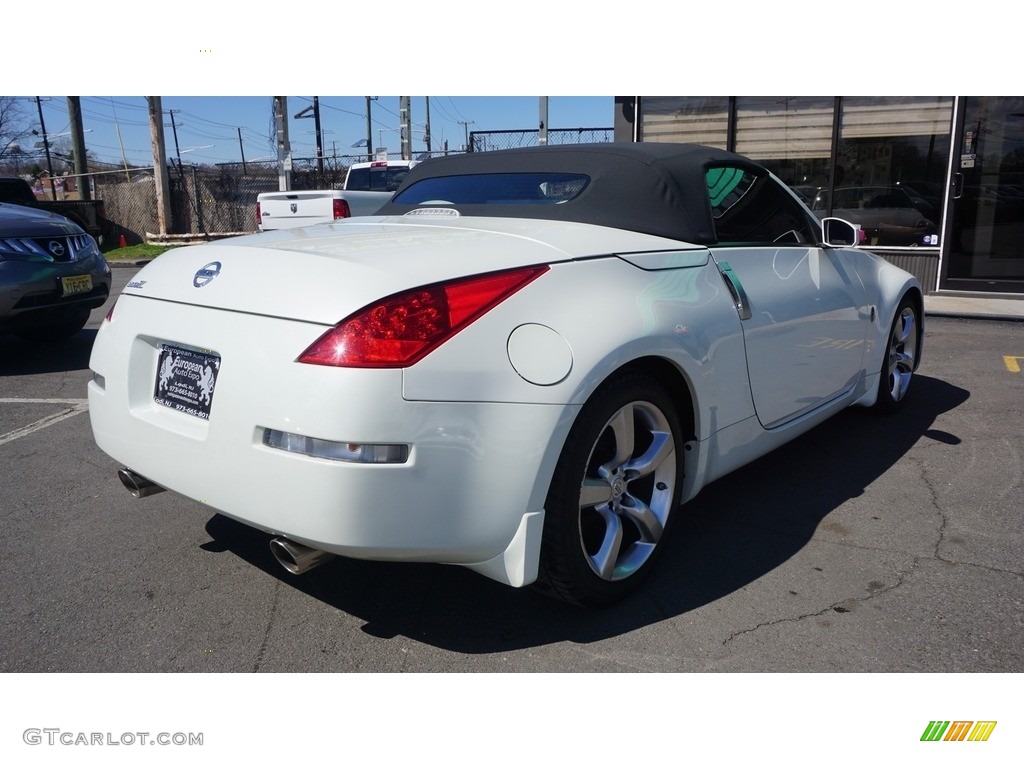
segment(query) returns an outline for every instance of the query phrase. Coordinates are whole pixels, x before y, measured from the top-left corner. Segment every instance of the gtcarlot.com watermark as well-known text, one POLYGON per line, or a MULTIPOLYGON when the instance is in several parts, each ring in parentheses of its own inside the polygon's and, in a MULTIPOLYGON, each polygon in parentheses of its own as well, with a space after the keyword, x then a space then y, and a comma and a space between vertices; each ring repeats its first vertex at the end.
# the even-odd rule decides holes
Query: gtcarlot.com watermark
POLYGON ((68 731, 58 728, 27 728, 21 736, 25 744, 33 746, 39 745, 54 746, 204 746, 204 733, 130 731, 121 733, 103 732, 68 731))

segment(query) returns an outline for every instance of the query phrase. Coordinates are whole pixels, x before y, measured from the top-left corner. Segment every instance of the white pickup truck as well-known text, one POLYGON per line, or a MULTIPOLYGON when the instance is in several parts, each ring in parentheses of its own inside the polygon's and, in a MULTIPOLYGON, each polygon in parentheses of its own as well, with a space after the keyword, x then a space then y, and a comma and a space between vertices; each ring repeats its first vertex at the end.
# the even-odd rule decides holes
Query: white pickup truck
POLYGON ((300 227, 331 222, 354 216, 372 215, 390 198, 410 169, 418 161, 373 161, 354 164, 349 168, 343 188, 335 190, 281 191, 260 193, 257 198, 257 223, 259 231, 267 231, 300 227))

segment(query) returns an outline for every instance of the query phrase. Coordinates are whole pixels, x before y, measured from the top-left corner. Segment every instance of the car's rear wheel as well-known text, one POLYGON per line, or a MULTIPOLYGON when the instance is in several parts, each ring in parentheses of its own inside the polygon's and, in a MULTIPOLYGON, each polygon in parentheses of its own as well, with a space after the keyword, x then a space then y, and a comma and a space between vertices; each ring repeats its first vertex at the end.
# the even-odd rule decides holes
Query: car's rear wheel
POLYGON ((919 310, 913 300, 908 297, 903 299, 897 310, 889 333, 888 342, 882 364, 878 393, 875 407, 882 412, 893 412, 899 409, 907 396, 913 373, 917 365, 920 339, 920 321, 919 310))
POLYGON ((586 403, 571 431, 558 462, 548 495, 538 586, 560 598, 581 605, 603 604, 625 597, 645 578, 661 552, 678 499, 683 474, 681 428, 671 399, 659 383, 643 373, 626 373, 609 381, 586 403))

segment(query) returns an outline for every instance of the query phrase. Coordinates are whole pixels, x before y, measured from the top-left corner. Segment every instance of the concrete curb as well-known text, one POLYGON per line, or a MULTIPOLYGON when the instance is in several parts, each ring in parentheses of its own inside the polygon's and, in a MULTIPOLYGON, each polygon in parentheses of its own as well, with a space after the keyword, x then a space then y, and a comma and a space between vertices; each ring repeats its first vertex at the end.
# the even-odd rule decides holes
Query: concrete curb
POLYGON ((950 317, 968 319, 1003 320, 1024 321, 1024 300, 1014 299, 937 295, 933 294, 924 297, 925 316, 950 317))

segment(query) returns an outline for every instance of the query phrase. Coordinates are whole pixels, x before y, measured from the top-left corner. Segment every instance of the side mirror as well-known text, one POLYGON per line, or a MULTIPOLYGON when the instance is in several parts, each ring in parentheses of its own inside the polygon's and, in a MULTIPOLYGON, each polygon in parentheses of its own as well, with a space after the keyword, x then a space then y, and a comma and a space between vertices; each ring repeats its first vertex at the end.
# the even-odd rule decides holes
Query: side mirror
POLYGON ((834 217, 826 217, 821 220, 822 230, 822 241, 825 245, 833 247, 851 247, 863 243, 866 239, 865 234, 861 229, 860 225, 854 224, 842 219, 834 217))

